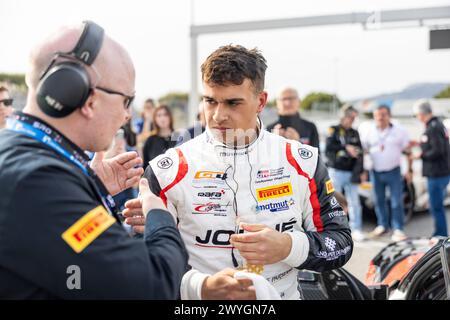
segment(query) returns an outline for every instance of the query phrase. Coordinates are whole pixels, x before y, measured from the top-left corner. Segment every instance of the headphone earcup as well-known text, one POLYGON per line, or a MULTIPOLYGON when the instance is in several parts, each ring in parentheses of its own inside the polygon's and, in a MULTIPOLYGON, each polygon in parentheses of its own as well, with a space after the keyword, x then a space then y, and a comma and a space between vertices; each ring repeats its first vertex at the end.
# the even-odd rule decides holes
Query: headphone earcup
POLYGON ((65 62, 52 67, 40 82, 37 91, 37 102, 42 111, 49 116, 59 118, 67 116, 77 108, 83 106, 90 94, 91 90, 90 80, 85 68, 77 63, 71 62, 65 62))

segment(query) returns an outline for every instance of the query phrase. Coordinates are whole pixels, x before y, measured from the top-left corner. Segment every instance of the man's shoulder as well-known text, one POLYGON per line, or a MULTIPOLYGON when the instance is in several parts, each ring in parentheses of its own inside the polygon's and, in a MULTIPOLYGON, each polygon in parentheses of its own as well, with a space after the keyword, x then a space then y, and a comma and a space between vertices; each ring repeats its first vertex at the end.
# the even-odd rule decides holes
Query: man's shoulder
POLYGON ((178 178, 180 180, 186 175, 189 168, 188 162, 199 149, 203 134, 180 145, 169 149, 164 153, 156 157, 149 162, 149 167, 152 169, 146 171, 146 177, 149 179, 153 179, 148 173, 148 172, 156 178, 161 188, 164 188, 172 183, 178 178))
POLYGON ((0 134, 0 185, 10 186, 5 190, 1 190, 4 197, 8 192, 10 197, 13 195, 17 186, 27 186, 31 189, 35 190, 31 196, 36 197, 43 190, 43 186, 50 185, 45 189, 53 188, 54 192, 59 192, 59 188, 68 189, 72 187, 87 190, 89 184, 88 177, 83 174, 80 169, 67 161, 46 146, 33 139, 23 135, 11 131, 0 134), (3 143, 5 138, 10 138, 4 145, 3 143))
POLYGON ((339 127, 341 126, 338 125, 332 125, 328 127, 327 131, 327 135, 330 136, 334 135, 335 133, 339 131, 339 127))
POLYGON ((0 170, 0 177, 4 176, 4 174, 9 173, 17 179, 34 172, 41 170, 49 170, 45 168, 53 168, 53 170, 64 172, 71 174, 75 168, 63 160, 53 150, 33 139, 20 134, 6 130, 10 132, 4 132, 0 133, 0 166, 3 170, 0 170))
POLYGON ((286 159, 298 172, 299 168, 301 172, 306 173, 308 178, 313 178, 317 165, 319 155, 318 148, 299 142, 300 141, 285 139, 286 146, 286 159))
POLYGON ((439 118, 435 117, 431 119, 428 126, 426 126, 432 130, 439 130, 445 127, 443 123, 439 118))

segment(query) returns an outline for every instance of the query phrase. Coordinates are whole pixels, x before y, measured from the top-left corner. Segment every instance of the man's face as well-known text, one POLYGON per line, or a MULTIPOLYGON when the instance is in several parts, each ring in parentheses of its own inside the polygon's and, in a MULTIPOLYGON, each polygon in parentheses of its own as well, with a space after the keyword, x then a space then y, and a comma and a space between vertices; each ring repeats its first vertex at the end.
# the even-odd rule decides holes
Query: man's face
POLYGON ((229 144, 236 143, 240 145, 244 143, 248 143, 247 139, 244 140, 245 136, 251 136, 256 133, 257 119, 257 114, 263 110, 267 100, 267 93, 263 91, 257 94, 252 83, 249 79, 245 79, 241 85, 226 85, 228 86, 212 85, 207 83, 203 83, 204 91, 203 97, 206 121, 207 125, 219 141, 229 144))
POLYGON ((0 125, 2 125, 3 126, 6 122, 6 118, 12 114, 13 110, 12 106, 6 106, 3 100, 8 99, 10 99, 9 93, 6 91, 0 91, 0 125))
MULTIPOLYGON (((91 151, 98 151, 107 150, 110 146, 115 135, 121 126, 125 124, 131 117, 131 107, 126 108, 125 104, 126 98, 117 94, 109 94, 99 90, 95 90, 97 97, 96 102, 97 108, 93 125, 96 128, 95 141, 91 151)), ((129 80, 129 82, 117 82, 117 86, 109 88, 108 89, 114 90, 130 96, 134 95, 134 78, 129 78, 123 77, 129 80)))
POLYGON ((355 112, 351 112, 349 115, 343 118, 343 122, 342 123, 345 128, 351 128, 357 116, 357 113, 355 112))
POLYGON ((290 115, 294 114, 299 111, 298 110, 300 106, 300 100, 297 93, 293 90, 289 89, 285 89, 287 90, 282 91, 277 98, 276 103, 279 115, 290 115))
POLYGON ((415 116, 417 119, 418 120, 423 123, 426 123, 426 118, 424 114, 420 113, 416 113, 415 116))
POLYGON ((144 105, 143 109, 144 113, 144 117, 148 119, 148 120, 152 120, 154 109, 154 104, 151 102, 146 102, 144 105))
POLYGON ((373 113, 375 122, 378 127, 385 128, 389 126, 390 120, 390 115, 388 111, 384 108, 379 108, 381 109, 376 109, 373 113))

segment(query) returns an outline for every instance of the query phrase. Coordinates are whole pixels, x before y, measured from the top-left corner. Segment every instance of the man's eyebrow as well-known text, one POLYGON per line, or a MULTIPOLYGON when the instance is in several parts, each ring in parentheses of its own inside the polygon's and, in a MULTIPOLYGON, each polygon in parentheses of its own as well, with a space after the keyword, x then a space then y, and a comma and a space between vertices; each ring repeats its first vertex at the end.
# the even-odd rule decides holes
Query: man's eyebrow
POLYGON ((215 100, 215 99, 209 96, 204 95, 203 94, 202 99, 206 99, 215 100))
POLYGON ((246 100, 243 98, 232 98, 224 100, 228 103, 235 102, 240 102, 246 100))

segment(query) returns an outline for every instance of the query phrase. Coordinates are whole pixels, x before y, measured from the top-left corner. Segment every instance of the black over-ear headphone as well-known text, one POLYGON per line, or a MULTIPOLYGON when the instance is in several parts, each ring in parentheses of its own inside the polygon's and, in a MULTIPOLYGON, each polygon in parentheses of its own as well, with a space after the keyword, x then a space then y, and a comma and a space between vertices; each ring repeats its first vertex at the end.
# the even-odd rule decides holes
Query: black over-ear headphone
POLYGON ((76 109, 84 105, 92 90, 91 81, 85 66, 90 66, 95 60, 101 48, 104 36, 104 32, 103 28, 91 21, 84 21, 84 28, 80 38, 72 51, 68 52, 57 52, 49 66, 41 76, 37 91, 37 102, 41 110, 48 116, 59 118, 67 116, 76 109), (65 58, 64 61, 56 63, 57 58, 65 58))

